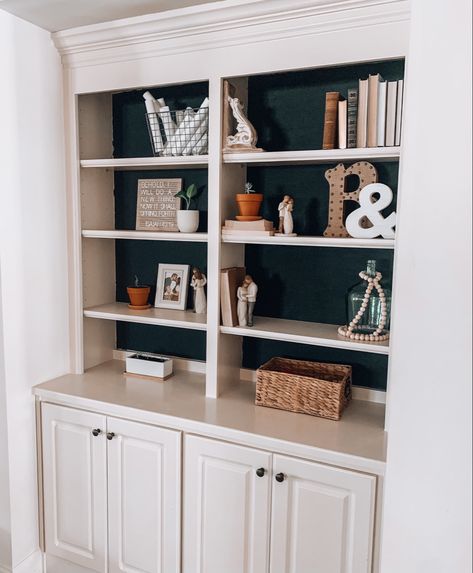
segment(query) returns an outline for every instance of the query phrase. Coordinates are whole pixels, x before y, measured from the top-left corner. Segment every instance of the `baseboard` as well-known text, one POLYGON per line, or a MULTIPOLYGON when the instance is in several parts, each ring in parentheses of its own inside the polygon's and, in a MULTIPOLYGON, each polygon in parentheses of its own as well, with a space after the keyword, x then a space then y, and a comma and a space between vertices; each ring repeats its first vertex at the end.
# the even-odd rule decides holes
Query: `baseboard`
POLYGON ((5 569, 5 572, 0 569, 0 573, 43 573, 43 556, 42 552, 38 549, 20 563, 11 569, 5 569))
MULTIPOLYGON (((165 355, 173 359, 173 365, 175 370, 184 371, 188 371, 205 374, 206 372, 206 365, 205 361, 192 360, 174 356, 170 355, 165 355)), ((130 355, 134 353, 133 351, 117 350, 113 350, 113 359, 125 361, 127 355, 130 355)))
POLYGON ((0 564, 0 573, 12 573, 12 569, 11 568, 0 564))

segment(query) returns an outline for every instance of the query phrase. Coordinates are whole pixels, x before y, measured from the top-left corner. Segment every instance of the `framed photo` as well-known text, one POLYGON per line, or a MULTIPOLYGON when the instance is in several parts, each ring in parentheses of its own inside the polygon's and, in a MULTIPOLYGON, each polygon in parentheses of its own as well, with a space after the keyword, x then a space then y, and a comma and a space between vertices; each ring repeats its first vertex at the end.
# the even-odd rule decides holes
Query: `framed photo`
POLYGON ((137 193, 136 230, 149 231, 178 232, 177 221, 177 211, 180 207, 180 198, 176 198, 175 195, 182 190, 182 179, 178 178, 166 179, 139 179, 137 193))
POLYGON ((185 310, 187 299, 189 271, 189 265, 181 265, 160 263, 158 267, 157 286, 156 290, 155 307, 181 310, 185 310))

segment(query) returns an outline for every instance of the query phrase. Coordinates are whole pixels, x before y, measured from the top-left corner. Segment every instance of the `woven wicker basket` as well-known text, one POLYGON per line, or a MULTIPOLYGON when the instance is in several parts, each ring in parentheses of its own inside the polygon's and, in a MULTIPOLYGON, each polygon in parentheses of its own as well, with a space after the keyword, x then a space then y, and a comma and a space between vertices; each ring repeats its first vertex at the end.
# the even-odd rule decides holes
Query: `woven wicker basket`
POLYGON ((308 414, 333 420, 339 420, 343 410, 351 399, 351 378, 352 370, 351 366, 289 359, 276 357, 271 359, 257 370, 256 405, 281 409, 289 411, 308 414))

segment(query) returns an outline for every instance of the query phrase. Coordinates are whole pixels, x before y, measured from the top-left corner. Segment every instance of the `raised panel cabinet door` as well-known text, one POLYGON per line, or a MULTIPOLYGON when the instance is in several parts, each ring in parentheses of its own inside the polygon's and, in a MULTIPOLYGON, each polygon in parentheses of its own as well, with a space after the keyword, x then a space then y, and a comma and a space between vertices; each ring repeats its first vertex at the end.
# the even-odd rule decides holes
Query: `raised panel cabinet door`
POLYGON ((183 544, 183 573, 268 573, 271 455, 267 452, 193 436, 185 436, 183 513, 184 519, 183 544))
POLYGON ((43 479, 44 497, 44 517, 46 550, 48 554, 62 558, 94 571, 106 572, 107 530, 107 495, 106 440, 105 436, 106 418, 101 415, 43 403, 42 410, 43 479))
POLYGON ((271 546, 271 573, 369 573, 371 569, 372 543, 376 481, 375 477, 293 458, 275 455, 273 459, 273 475, 271 546))
POLYGON ((109 573, 180 573, 180 558, 181 432, 108 417, 107 421, 109 505, 109 573))

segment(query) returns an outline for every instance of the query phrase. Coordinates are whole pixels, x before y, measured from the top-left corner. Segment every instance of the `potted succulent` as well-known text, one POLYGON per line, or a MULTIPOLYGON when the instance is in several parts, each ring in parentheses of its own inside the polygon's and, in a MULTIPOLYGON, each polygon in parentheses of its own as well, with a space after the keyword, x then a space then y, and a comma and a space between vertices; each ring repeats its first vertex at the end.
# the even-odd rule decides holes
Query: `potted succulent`
POLYGON ((135 275, 134 279, 134 286, 127 287, 127 291, 130 301, 129 308, 136 310, 142 310, 150 308, 151 305, 147 302, 150 294, 150 286, 146 285, 141 285, 137 275, 135 275))
POLYGON ((200 192, 195 184, 190 184, 187 189, 179 192, 174 196, 185 200, 185 209, 177 210, 177 225, 180 232, 187 233, 193 233, 197 231, 199 224, 199 211, 190 209, 192 201, 200 192))
POLYGON ((259 212, 263 199, 263 194, 259 193, 255 193, 252 183, 248 182, 245 185, 245 193, 236 194, 236 200, 239 211, 239 216, 236 217, 237 220, 248 221, 258 220, 262 218, 259 214, 259 212))

